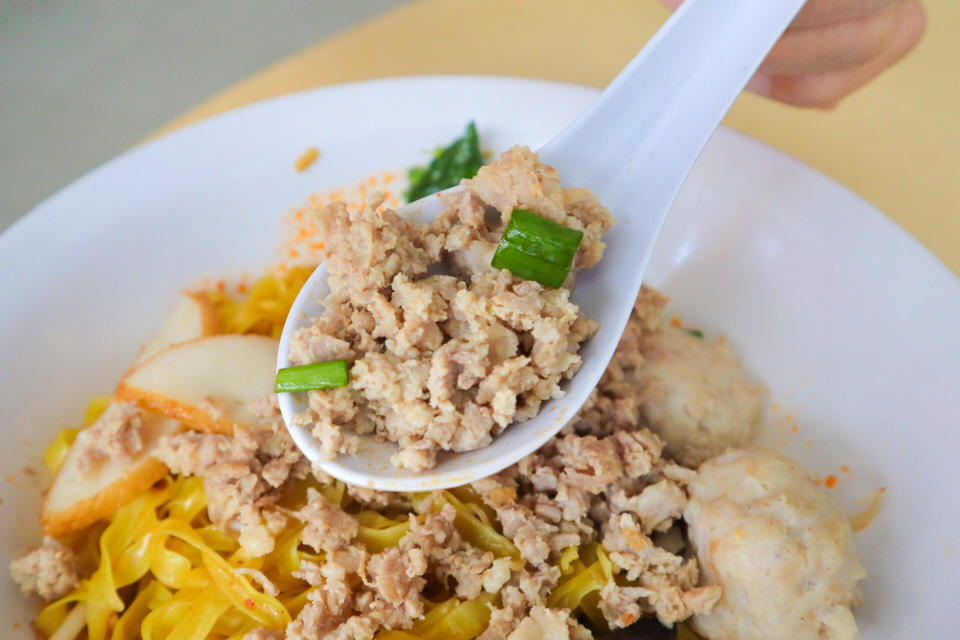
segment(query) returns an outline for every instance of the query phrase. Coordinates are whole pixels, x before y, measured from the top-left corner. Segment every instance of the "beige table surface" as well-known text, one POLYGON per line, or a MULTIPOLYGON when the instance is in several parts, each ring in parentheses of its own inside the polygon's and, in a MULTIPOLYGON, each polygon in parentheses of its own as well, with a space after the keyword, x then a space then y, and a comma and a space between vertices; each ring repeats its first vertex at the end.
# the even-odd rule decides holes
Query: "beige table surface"
MULTIPOLYGON (((656 30, 668 14, 656 0, 427 0, 409 4, 319 43, 235 85, 171 123, 163 132, 244 104, 290 92, 336 83, 389 76, 449 73, 506 75, 542 78, 603 87, 656 30)), ((727 119, 727 124, 781 149, 832 176, 879 207, 933 251, 954 272, 960 274, 960 3, 955 0, 927 0, 930 26, 923 44, 903 62, 830 112, 800 110, 750 95, 741 97, 727 119)))

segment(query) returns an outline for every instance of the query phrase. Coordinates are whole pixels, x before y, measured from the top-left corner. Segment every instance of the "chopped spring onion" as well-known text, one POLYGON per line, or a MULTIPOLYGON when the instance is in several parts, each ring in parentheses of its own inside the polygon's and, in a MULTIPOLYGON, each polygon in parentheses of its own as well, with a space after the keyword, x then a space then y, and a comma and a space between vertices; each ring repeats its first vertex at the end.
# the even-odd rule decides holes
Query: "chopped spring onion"
POLYGON ((699 339, 704 339, 704 334, 701 330, 695 329, 684 329, 684 331, 690 335, 699 339))
POLYGON ((447 147, 439 149, 434 158, 426 168, 420 167, 411 168, 408 172, 410 186, 405 193, 407 201, 411 202, 459 184, 461 179, 474 177, 483 163, 483 159, 477 131, 474 122, 470 121, 463 136, 455 140, 447 147))
POLYGON ((551 288, 558 288, 566 280, 583 237, 583 231, 572 229, 523 209, 515 209, 498 245, 491 264, 494 268, 505 269, 521 278, 532 280, 551 288))
POLYGON ((334 361, 322 362, 280 369, 277 373, 275 387, 275 392, 293 392, 334 388, 346 386, 349 382, 349 373, 347 360, 336 360, 334 361))

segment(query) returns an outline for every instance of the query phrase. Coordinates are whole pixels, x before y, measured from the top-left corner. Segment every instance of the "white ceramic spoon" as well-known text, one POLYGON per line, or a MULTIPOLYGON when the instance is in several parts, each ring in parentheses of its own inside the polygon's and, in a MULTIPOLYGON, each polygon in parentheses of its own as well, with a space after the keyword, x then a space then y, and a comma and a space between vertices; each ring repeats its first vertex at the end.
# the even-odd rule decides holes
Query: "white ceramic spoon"
MULTIPOLYGON (((304 394, 280 394, 280 408, 293 438, 308 458, 329 474, 351 484, 392 491, 428 490, 460 485, 495 473, 539 448, 576 414, 599 380, 613 354, 629 315, 660 228, 687 174, 726 112, 771 48, 804 4, 804 0, 687 0, 585 113, 539 151, 541 159, 557 169, 564 185, 591 188, 618 220, 608 237, 605 255, 596 267, 579 275, 574 300, 588 317, 598 321, 599 331, 582 349, 583 367, 565 387, 565 396, 545 403, 536 418, 511 425, 486 448, 462 454, 442 453, 435 468, 421 473, 395 469, 389 461, 397 446, 367 438, 357 454, 323 462, 319 444, 306 429, 292 425, 292 416, 306 407, 304 394)), ((280 341, 278 368, 290 366, 287 356, 291 334, 323 310, 318 301, 328 293, 326 268, 321 264, 306 283, 291 310, 280 341)), ((431 221, 440 210, 440 199, 431 196, 400 208, 400 214, 431 221)))

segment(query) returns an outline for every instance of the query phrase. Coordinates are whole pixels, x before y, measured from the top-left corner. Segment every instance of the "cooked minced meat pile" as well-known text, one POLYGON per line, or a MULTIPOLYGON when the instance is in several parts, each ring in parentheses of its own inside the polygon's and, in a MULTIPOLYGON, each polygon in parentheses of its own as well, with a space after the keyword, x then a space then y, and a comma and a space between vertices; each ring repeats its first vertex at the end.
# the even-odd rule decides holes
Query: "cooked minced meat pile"
MULTIPOLYGON (((440 583, 461 598, 475 598, 485 593, 500 595, 481 640, 519 640, 523 638, 590 639, 591 632, 571 617, 566 609, 552 608, 547 599, 562 578, 558 560, 565 549, 601 543, 622 581, 608 584, 599 595, 597 606, 611 628, 625 627, 643 616, 654 616, 667 625, 710 611, 721 595, 720 587, 702 584, 698 560, 684 550, 681 520, 696 471, 666 458, 662 439, 643 426, 642 386, 635 383, 643 374, 642 337, 664 330, 660 320, 666 299, 651 289, 643 289, 620 346, 600 385, 576 420, 534 454, 498 474, 473 483, 472 488, 495 515, 494 526, 519 549, 519 562, 497 557, 470 544, 454 527, 455 511, 437 491, 414 506, 410 495, 347 487, 352 504, 344 509, 310 489, 305 506, 292 514, 277 505, 287 481, 311 472, 283 428, 274 396, 254 407, 261 420, 254 433, 239 432, 232 437, 191 431, 169 437, 161 456, 174 472, 202 475, 211 502, 209 511, 221 526, 239 525, 241 543, 254 556, 272 552, 274 538, 290 515, 304 522, 303 543, 325 557, 323 565, 303 562, 297 576, 316 587, 303 610, 282 634, 267 637, 307 640, 372 637, 379 628, 406 629, 425 614, 425 596, 440 583), (362 508, 409 517, 410 529, 397 546, 373 555, 357 538, 359 522, 352 513, 362 508)), ((320 470, 312 470, 320 480, 331 481, 320 470)))
POLYGON ((343 203, 333 203, 316 214, 325 238, 329 292, 321 315, 292 337, 289 356, 294 365, 344 359, 351 363, 349 387, 309 392, 309 409, 295 416, 295 422, 312 430, 329 457, 355 450, 357 434, 373 434, 399 444, 394 465, 415 470, 432 468, 440 451, 469 451, 483 446, 513 422, 533 418, 544 401, 562 395, 560 384, 580 368, 579 347, 595 333, 596 327, 569 298, 575 271, 594 267, 604 251, 603 235, 614 224, 613 217, 587 189, 562 189, 556 171, 540 162, 528 148, 514 147, 463 184, 464 191, 444 197, 444 209, 432 224, 415 224, 388 210, 377 210, 382 200, 376 199, 361 211, 348 211, 343 203), (490 266, 494 251, 514 208, 521 208, 585 234, 564 287, 551 289, 490 266), (445 274, 434 274, 442 264, 445 274))
MULTIPOLYGON (((643 616, 654 616, 667 625, 722 608, 723 586, 707 576, 685 538, 684 511, 691 512, 691 491, 703 484, 696 469, 676 463, 665 451, 684 451, 684 431, 663 431, 663 438, 650 430, 647 415, 670 415, 662 405, 665 395, 649 391, 654 379, 664 382, 664 346, 652 338, 673 329, 661 320, 666 299, 653 289, 642 289, 617 351, 595 392, 576 418, 542 448, 501 473, 473 483, 469 489, 488 508, 492 525, 516 546, 518 557, 498 557, 471 544, 458 530, 455 511, 441 491, 415 496, 350 487, 342 507, 310 488, 301 508, 291 510, 280 505, 285 491, 312 472, 324 483, 332 480, 309 465, 284 428, 274 393, 250 405, 257 422, 230 435, 187 431, 163 437, 157 456, 176 474, 201 476, 209 499, 208 514, 216 526, 239 532, 239 542, 247 554, 259 558, 274 551, 276 538, 293 518, 303 523, 302 543, 324 557, 322 564, 304 560, 294 575, 312 586, 307 603, 285 630, 254 630, 247 638, 279 640, 370 639, 381 629, 408 629, 424 615, 428 598, 439 588, 466 600, 494 593, 490 621, 480 640, 588 639, 593 633, 550 598, 562 580, 563 555, 572 548, 587 549, 597 542, 608 556, 616 577, 598 592, 594 608, 612 629, 627 626, 643 616), (409 521, 409 529, 396 546, 375 553, 360 541, 357 513, 364 508, 409 521)), ((671 337, 670 357, 676 360, 672 368, 688 372, 672 403, 721 416, 755 416, 752 410, 733 410, 747 402, 740 386, 749 389, 753 404, 762 402, 763 389, 748 385, 740 363, 726 357, 727 345, 684 334, 671 337), (703 357, 717 348, 723 357, 703 357)), ((50 599, 63 594, 82 578, 76 557, 66 548, 50 540, 38 550, 13 563, 11 573, 24 589, 50 599)), ((742 444, 746 429, 717 423, 710 446, 719 449, 742 444)))

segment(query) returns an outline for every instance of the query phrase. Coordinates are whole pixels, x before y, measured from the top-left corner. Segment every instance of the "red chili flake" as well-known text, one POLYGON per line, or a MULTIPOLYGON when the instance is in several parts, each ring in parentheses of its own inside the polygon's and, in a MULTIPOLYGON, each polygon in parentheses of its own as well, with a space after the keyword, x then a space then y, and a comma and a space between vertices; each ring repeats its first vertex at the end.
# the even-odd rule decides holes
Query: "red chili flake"
POLYGON ((254 609, 256 605, 255 601, 251 598, 248 598, 244 600, 244 605, 249 609, 254 609))
POLYGON ((833 489, 835 486, 837 482, 837 477, 833 475, 831 475, 826 478, 825 483, 827 487, 833 489))

